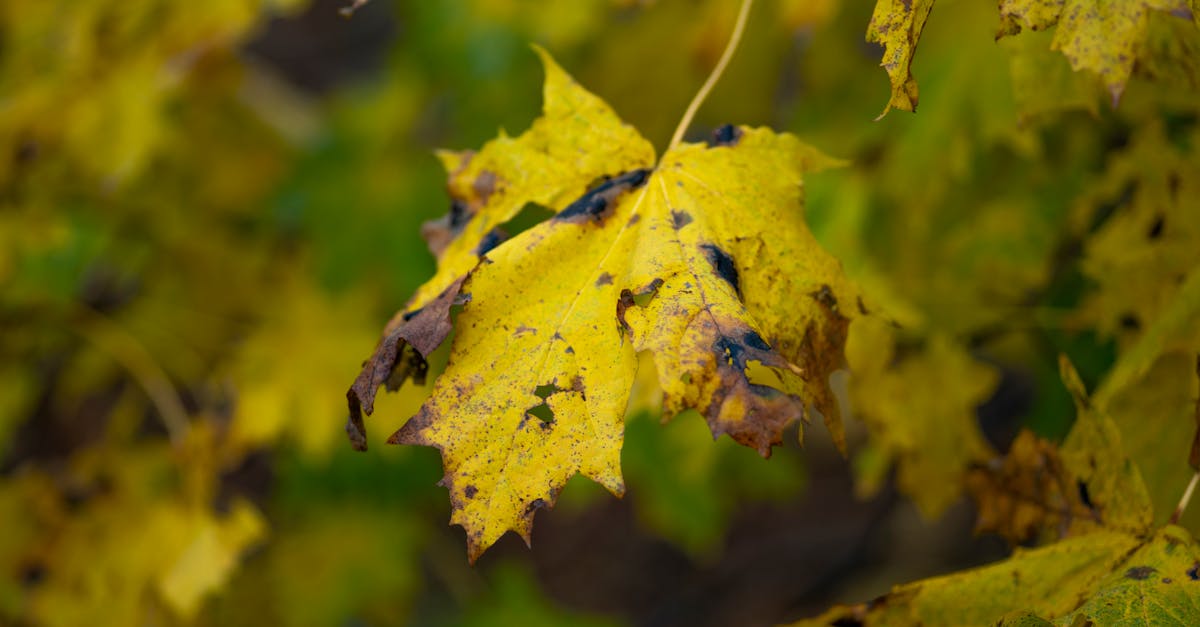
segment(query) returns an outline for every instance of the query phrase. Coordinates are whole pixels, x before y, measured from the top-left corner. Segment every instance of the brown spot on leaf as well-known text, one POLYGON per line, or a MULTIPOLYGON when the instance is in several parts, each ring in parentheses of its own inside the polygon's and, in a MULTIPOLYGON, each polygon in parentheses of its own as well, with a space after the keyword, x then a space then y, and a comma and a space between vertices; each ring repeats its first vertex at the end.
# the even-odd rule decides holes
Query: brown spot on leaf
POLYGON ((1138 566, 1129 568, 1124 575, 1125 578, 1136 580, 1143 580, 1147 579, 1157 572, 1156 568, 1149 566, 1138 566))
POLYGON ((693 222, 693 219, 691 215, 685 211, 680 210, 676 211, 671 211, 673 225, 674 229, 678 230, 693 222))
POLYGON ((829 285, 822 285, 818 290, 810 294, 819 303, 832 313, 839 316, 841 315, 838 308, 838 302, 829 285))
POLYGON ((477 490, 476 486, 472 485, 467 485, 464 489, 464 495, 469 499, 473 498, 477 494, 477 490))
POLYGON ((613 281, 613 276, 607 272, 603 272, 597 279, 595 282, 595 286, 598 287, 606 285, 611 285, 613 281))
POLYGON ((352 447, 365 452, 367 445, 362 415, 372 414, 374 399, 379 387, 386 385, 389 390, 397 389, 409 377, 419 384, 423 383, 428 366, 425 358, 444 341, 452 329, 450 314, 451 306, 463 302, 460 292, 465 276, 448 286, 438 298, 422 308, 395 316, 385 329, 385 335, 347 392, 349 412, 346 428, 352 447))
POLYGON ((489 198, 496 189, 498 180, 497 176, 494 172, 487 170, 483 170, 472 183, 472 190, 475 194, 480 205, 486 204, 489 198))

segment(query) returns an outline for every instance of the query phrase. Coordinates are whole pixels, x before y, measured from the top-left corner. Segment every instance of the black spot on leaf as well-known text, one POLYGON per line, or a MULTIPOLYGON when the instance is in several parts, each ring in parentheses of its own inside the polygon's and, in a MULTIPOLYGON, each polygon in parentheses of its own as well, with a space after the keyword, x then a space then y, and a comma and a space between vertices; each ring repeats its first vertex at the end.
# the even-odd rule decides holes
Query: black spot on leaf
POLYGON ((501 228, 493 228, 481 239, 475 251, 476 255, 481 257, 495 248, 508 238, 506 234, 501 228))
POLYGON ((671 211, 673 223, 673 227, 678 230, 693 222, 693 218, 685 211, 671 211))
POLYGON ((1091 502, 1088 488, 1085 482, 1081 481, 1077 481, 1077 484, 1080 500, 1084 505, 1090 509, 1094 509, 1093 503, 1091 502))
POLYGON ((460 199, 453 199, 450 208, 448 215, 448 225, 451 231, 455 233, 459 232, 462 228, 469 220, 472 215, 467 204, 460 199))
POLYGON ((612 203, 623 194, 644 185, 649 175, 650 169, 638 169, 618 176, 601 183, 570 204, 555 216, 555 220, 577 222, 588 219, 595 221, 602 220, 607 210, 612 203))
POLYGON ((464 489, 464 494, 468 499, 473 498, 477 494, 477 490, 476 486, 472 485, 467 485, 464 489))
POLYGON ((733 259, 730 255, 715 245, 709 244, 704 244, 701 247, 716 273, 733 287, 734 291, 741 297, 739 275, 733 259))
POLYGON ((538 509, 544 508, 548 505, 545 500, 539 497, 527 505, 525 511, 525 515, 528 516, 532 515, 538 509))
POLYGON ((709 147, 726 146, 734 146, 739 142, 744 132, 740 128, 730 124, 726 124, 714 130, 708 142, 709 147))
POLYGON ((744 335, 742 340, 745 345, 761 350, 766 351, 771 350, 770 347, 757 332, 751 330, 744 335))
POLYGON ((1148 239, 1155 240, 1162 236, 1165 225, 1165 216, 1159 214, 1153 223, 1147 233, 1148 239))

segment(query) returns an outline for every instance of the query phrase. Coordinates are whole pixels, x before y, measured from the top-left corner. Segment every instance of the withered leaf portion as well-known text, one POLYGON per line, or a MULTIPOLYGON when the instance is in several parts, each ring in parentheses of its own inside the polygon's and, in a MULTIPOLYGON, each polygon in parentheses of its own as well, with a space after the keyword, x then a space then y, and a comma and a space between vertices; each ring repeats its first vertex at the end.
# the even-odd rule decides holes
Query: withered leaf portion
POLYGON ((349 414, 346 430, 355 449, 367 449, 362 415, 372 413, 375 394, 382 384, 394 390, 408 378, 423 384, 427 367, 425 359, 447 337, 451 329, 448 312, 456 300, 463 280, 484 254, 505 239, 501 226, 515 217, 528 202, 555 208, 581 195, 595 179, 652 163, 654 149, 629 126, 623 123, 605 102, 583 89, 540 48, 536 48, 546 71, 543 113, 527 131, 514 139, 502 134, 478 151, 442 152, 438 155, 449 175, 448 189, 452 202, 448 215, 423 227, 423 235, 438 260, 437 274, 418 289, 404 309, 389 321, 379 345, 348 392, 349 414))
POLYGON ((637 352, 650 351, 663 393, 666 415, 694 408, 706 418, 715 436, 724 433, 766 455, 811 403, 821 411, 840 446, 843 442, 837 406, 827 378, 844 363, 843 348, 857 298, 836 260, 820 248, 803 221, 802 174, 835 162, 793 137, 761 129, 722 127, 710 144, 688 144, 668 151, 656 166, 650 144, 618 122, 592 119, 611 115, 607 108, 576 106, 558 116, 549 115, 561 89, 583 91, 547 59, 547 112, 521 140, 497 139, 476 155, 445 155, 457 214, 427 231, 440 237, 439 275, 414 296, 414 314, 398 322, 351 392, 366 401, 379 386, 420 370, 407 362, 406 348, 422 355, 425 338, 415 327, 445 336, 453 294, 470 294, 454 322, 455 336, 449 363, 420 412, 391 437, 389 442, 439 447, 454 508, 452 522, 466 528, 471 560, 511 529, 529 540, 533 514, 552 505, 566 480, 580 472, 619 495, 624 489, 620 469, 623 417, 637 370, 637 352), (556 210, 556 216, 502 243, 485 240, 528 201, 556 210), (548 154, 547 141, 570 144, 569 154, 548 154), (570 176, 583 182, 555 183, 547 193, 545 180, 570 176), (768 380, 750 379, 751 369, 760 369, 768 380), (520 142, 536 131, 539 142, 520 142))
POLYGON ((1007 455, 988 464, 975 467, 968 476, 968 486, 979 507, 977 530, 997 532, 1016 544, 1039 536, 1062 537, 1078 535, 1100 529, 1116 530, 1137 535, 1150 530, 1153 520, 1153 505, 1140 472, 1127 453, 1118 428, 1111 418, 1095 407, 1070 363, 1062 356, 1060 366, 1065 385, 1075 398, 1077 413, 1075 424, 1060 448, 1025 430, 1018 436, 1007 455))
POLYGON ((345 430, 355 450, 364 451, 368 448, 362 413, 372 414, 376 391, 382 385, 392 392, 409 379, 420 385, 425 382, 427 367, 425 359, 449 334, 452 329, 450 310, 454 304, 464 304, 467 298, 459 293, 465 276, 453 282, 435 299, 423 307, 400 313, 386 326, 383 338, 347 393, 350 413, 345 430))
POLYGON ((978 511, 975 529, 977 533, 995 533, 1004 537, 1015 546, 1037 538, 1043 530, 1050 529, 1063 536, 1073 520, 1082 519, 1096 521, 1097 515, 1091 504, 1087 484, 1078 482, 1065 470, 1056 445, 1024 429, 1014 441, 1007 455, 970 469, 966 481, 968 490, 977 503, 978 511))

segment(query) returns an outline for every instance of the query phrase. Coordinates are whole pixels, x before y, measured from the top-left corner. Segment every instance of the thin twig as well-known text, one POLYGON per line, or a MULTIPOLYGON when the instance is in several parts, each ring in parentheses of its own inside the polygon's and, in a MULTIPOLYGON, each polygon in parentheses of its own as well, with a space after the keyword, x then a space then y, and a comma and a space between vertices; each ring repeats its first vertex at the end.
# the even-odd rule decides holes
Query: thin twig
POLYGON ((1193 476, 1188 485, 1180 501, 1170 519, 1170 524, 1177 524, 1182 516, 1188 505, 1198 482, 1200 482, 1200 472, 1196 472, 1193 476))
POLYGON ((85 306, 80 306, 77 311, 84 321, 72 326, 79 334, 126 369, 143 390, 156 409, 167 431, 172 444, 178 445, 182 443, 189 429, 187 412, 166 373, 146 348, 132 335, 114 321, 101 313, 85 306))
POLYGON ((721 57, 706 81, 697 93, 689 105, 676 129, 668 147, 668 151, 676 147, 682 141, 683 136, 699 108, 721 76, 738 45, 742 36, 752 2, 752 0, 743 0, 732 35, 721 57))
POLYGON ((348 18, 353 16, 358 9, 367 4, 368 0, 353 0, 352 4, 339 9, 339 13, 344 17, 348 18))

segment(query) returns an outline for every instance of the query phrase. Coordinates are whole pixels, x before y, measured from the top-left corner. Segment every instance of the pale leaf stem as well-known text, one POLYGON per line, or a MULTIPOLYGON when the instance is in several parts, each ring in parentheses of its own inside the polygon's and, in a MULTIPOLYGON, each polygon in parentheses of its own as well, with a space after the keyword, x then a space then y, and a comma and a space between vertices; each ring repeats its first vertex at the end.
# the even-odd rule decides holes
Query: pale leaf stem
POLYGON ((669 151, 678 145, 699 108, 723 73, 739 43, 743 33, 752 2, 752 0, 743 0, 732 35, 721 57, 703 85, 692 100, 677 127, 667 149, 669 151))
POLYGON ((79 306, 77 313, 84 320, 73 327, 79 334, 126 369, 143 390, 157 411, 173 444, 179 445, 186 435, 189 427, 187 412, 165 372, 151 354, 136 338, 107 316, 86 306, 79 306))
POLYGON ((1200 482, 1200 472, 1194 473, 1180 501, 1170 519, 1171 524, 1177 524, 1188 505, 1196 487, 1198 482, 1200 482))

